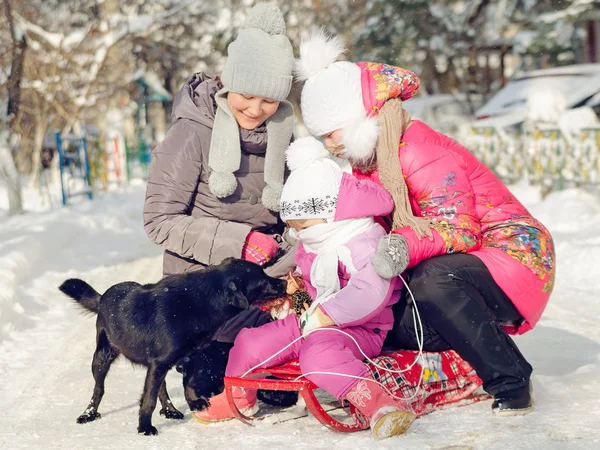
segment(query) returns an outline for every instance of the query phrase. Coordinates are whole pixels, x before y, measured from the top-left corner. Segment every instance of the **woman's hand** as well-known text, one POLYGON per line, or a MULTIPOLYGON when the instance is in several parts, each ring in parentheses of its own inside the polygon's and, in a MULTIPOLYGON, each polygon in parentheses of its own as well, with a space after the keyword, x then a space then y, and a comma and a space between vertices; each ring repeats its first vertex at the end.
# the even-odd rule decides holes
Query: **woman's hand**
POLYGON ((383 278, 390 279, 396 277, 406 270, 409 262, 409 255, 408 244, 406 240, 403 236, 397 234, 393 234, 380 239, 376 253, 373 256, 371 261, 377 274, 383 278))
POLYGON ((280 247, 278 242, 270 236, 256 231, 251 231, 248 235, 244 244, 241 257, 246 260, 253 262, 261 266, 265 265, 268 262, 275 258, 280 247))

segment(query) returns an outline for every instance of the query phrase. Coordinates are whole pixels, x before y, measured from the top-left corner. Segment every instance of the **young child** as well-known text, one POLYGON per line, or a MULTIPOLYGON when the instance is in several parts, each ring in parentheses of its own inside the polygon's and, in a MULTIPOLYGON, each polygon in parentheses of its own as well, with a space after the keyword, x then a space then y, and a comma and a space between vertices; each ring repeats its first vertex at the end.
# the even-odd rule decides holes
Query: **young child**
MULTIPOLYGON (((338 327, 352 336, 366 355, 371 358, 379 355, 387 333, 393 326, 392 306, 399 299, 396 279, 385 279, 376 274, 371 261, 379 241, 387 233, 372 217, 389 215, 393 207, 391 196, 381 187, 368 181, 360 181, 342 170, 319 141, 310 137, 297 140, 289 147, 286 156, 291 173, 283 189, 280 215, 300 242, 295 260, 307 290, 313 300, 311 306, 298 317, 292 314, 283 319, 255 328, 242 330, 237 337, 230 355, 226 375, 239 376, 263 362, 298 338, 295 343, 262 366, 266 368, 276 366, 295 358, 299 359, 301 371, 314 383, 339 399, 348 399, 368 420, 375 436, 381 439, 404 433, 416 417, 406 402, 394 399, 377 382, 359 379, 369 377, 360 350, 350 337, 333 330, 312 331, 324 327, 338 327)), ((206 423, 234 418, 224 393, 210 399, 211 406, 207 410, 195 413, 197 419, 206 423)), ((256 391, 235 389, 234 396, 237 407, 247 416, 257 413, 256 391)))

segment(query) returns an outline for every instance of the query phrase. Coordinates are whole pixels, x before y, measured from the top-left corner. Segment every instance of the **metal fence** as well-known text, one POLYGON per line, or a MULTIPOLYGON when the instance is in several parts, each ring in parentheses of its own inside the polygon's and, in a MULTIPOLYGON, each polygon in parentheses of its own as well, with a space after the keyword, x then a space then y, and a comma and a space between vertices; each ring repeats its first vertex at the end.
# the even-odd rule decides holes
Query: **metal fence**
POLYGON ((57 132, 55 136, 58 156, 61 183, 62 201, 64 205, 68 204, 70 199, 74 197, 84 195, 91 199, 101 191, 107 191, 110 185, 120 186, 136 178, 147 179, 148 172, 151 156, 151 146, 139 141, 133 148, 125 141, 117 137, 108 138, 103 135, 67 135, 57 132))
POLYGON ((536 127, 527 132, 521 129, 512 134, 494 127, 473 127, 467 141, 467 145, 473 153, 507 183, 513 183, 525 177, 531 184, 543 186, 547 190, 552 190, 573 187, 596 186, 600 185, 600 127, 582 129, 579 136, 565 136, 559 128, 536 127))

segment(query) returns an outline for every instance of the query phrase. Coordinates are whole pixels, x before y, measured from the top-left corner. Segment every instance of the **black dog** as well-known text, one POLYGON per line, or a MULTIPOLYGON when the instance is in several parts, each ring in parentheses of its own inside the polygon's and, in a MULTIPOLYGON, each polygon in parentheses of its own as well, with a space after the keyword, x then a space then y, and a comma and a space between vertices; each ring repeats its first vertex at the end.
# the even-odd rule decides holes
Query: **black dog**
MULTIPOLYGON (((230 258, 217 266, 213 266, 201 271, 167 277, 157 283, 144 285, 133 282, 120 283, 111 287, 102 296, 81 279, 69 279, 58 288, 89 311, 97 314, 97 343, 92 365, 95 386, 91 402, 76 422, 85 423, 101 417, 97 410, 104 393, 104 380, 113 361, 121 354, 133 362, 148 367, 140 406, 138 432, 147 435, 157 435, 156 427, 152 426, 151 419, 158 397, 162 405, 161 414, 173 419, 182 419, 183 415, 171 403, 166 388, 165 377, 169 369, 210 339, 218 327, 257 300, 268 300, 284 296, 287 282, 267 276, 259 266, 247 261, 230 258)), ((195 395, 196 401, 190 398, 184 379, 184 390, 191 410, 198 410, 205 406, 199 395, 195 395)))

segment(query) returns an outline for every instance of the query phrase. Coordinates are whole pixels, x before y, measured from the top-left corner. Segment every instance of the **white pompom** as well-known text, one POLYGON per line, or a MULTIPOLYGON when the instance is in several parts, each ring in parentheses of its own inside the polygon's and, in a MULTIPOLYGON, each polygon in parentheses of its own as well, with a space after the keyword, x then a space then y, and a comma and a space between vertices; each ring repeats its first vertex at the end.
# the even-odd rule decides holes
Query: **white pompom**
POLYGON ((320 141, 310 136, 295 140, 288 148, 286 152, 286 159, 289 169, 293 171, 305 166, 315 161, 329 158, 329 153, 320 141))
POLYGON ((296 63, 294 71, 298 80, 302 81, 306 80, 321 70, 327 67, 338 59, 338 57, 344 53, 344 44, 341 38, 337 36, 331 36, 323 29, 319 29, 311 32, 307 38, 302 39, 300 46, 300 58, 296 63))
POLYGON ((369 118, 365 115, 350 122, 342 129, 342 143, 345 149, 343 155, 355 161, 360 161, 364 162, 373 156, 379 135, 379 129, 377 117, 369 118))

